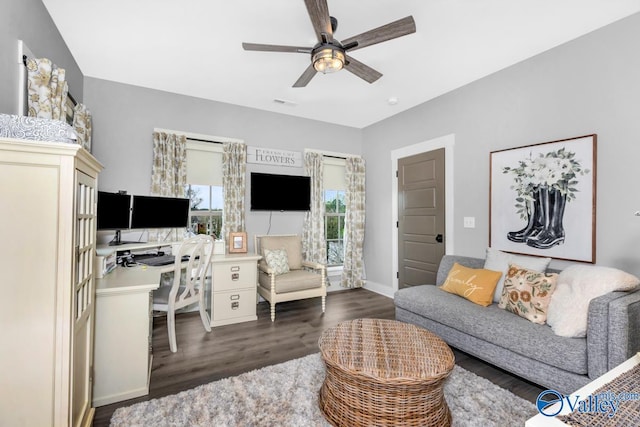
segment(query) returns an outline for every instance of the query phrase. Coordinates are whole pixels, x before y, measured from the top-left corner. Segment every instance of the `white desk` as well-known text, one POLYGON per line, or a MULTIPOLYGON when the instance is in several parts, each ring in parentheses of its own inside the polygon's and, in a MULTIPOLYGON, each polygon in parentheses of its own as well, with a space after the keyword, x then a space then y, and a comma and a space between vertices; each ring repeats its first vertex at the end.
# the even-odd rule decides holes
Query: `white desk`
MULTIPOLYGON (((156 267, 147 266, 119 267, 96 281, 93 407, 97 407, 149 394, 149 385, 152 362, 152 291, 159 287, 161 273, 173 270, 174 264, 156 267)), ((222 254, 212 256, 213 288, 209 294, 207 309, 213 327, 248 321, 257 320, 256 311, 257 261, 262 257, 254 254, 222 254)), ((157 243, 118 245, 116 250, 139 250, 170 245, 157 243)))
POLYGON ((161 272, 172 270, 173 265, 159 267, 118 267, 104 277, 96 280, 94 367, 93 407, 96 407, 148 394, 152 359, 151 345, 152 315, 151 292, 159 287, 161 272))

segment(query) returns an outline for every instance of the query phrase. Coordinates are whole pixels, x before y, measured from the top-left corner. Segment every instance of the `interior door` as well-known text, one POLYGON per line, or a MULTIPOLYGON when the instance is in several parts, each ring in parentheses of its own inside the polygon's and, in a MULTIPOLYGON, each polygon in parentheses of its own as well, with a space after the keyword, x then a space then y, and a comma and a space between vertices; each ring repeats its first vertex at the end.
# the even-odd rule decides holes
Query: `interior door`
POLYGON ((444 241, 445 219, 445 148, 440 149, 404 158, 398 160, 398 269, 399 288, 425 284, 434 284, 439 263, 446 250, 444 241))

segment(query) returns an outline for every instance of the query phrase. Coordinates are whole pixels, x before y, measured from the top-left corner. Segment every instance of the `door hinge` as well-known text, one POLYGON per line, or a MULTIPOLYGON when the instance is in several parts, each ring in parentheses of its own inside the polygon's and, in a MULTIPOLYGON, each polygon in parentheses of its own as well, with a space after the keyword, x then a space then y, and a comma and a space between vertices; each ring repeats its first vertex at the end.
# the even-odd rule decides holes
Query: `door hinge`
POLYGON ((396 227, 399 228, 399 221, 396 221, 396 227))
POLYGON ((396 176, 397 179, 399 177, 399 173, 397 169, 395 174, 396 176))
POLYGON ((399 278, 399 272, 396 272, 396 278, 400 279, 399 278))

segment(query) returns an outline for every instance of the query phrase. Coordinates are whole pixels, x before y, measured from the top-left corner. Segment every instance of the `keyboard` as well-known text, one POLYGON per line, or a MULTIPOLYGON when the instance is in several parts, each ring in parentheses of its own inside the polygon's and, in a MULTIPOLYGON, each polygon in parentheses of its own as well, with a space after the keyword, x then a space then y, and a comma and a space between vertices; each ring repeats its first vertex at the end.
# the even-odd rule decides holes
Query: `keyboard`
MULTIPOLYGON (((134 256, 134 261, 139 264, 150 266, 161 266, 173 264, 175 261, 175 255, 147 256, 138 256, 138 257, 134 256)), ((189 257, 187 256, 182 257, 182 261, 188 261, 189 257)))

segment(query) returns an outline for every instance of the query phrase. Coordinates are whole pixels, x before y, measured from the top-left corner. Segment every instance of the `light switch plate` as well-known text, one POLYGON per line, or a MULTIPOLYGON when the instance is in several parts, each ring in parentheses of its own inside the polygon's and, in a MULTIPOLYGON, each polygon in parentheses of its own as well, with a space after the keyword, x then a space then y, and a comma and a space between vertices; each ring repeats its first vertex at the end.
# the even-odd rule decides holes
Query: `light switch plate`
POLYGON ((463 222, 464 229, 465 228, 475 228, 475 217, 464 217, 463 222))

